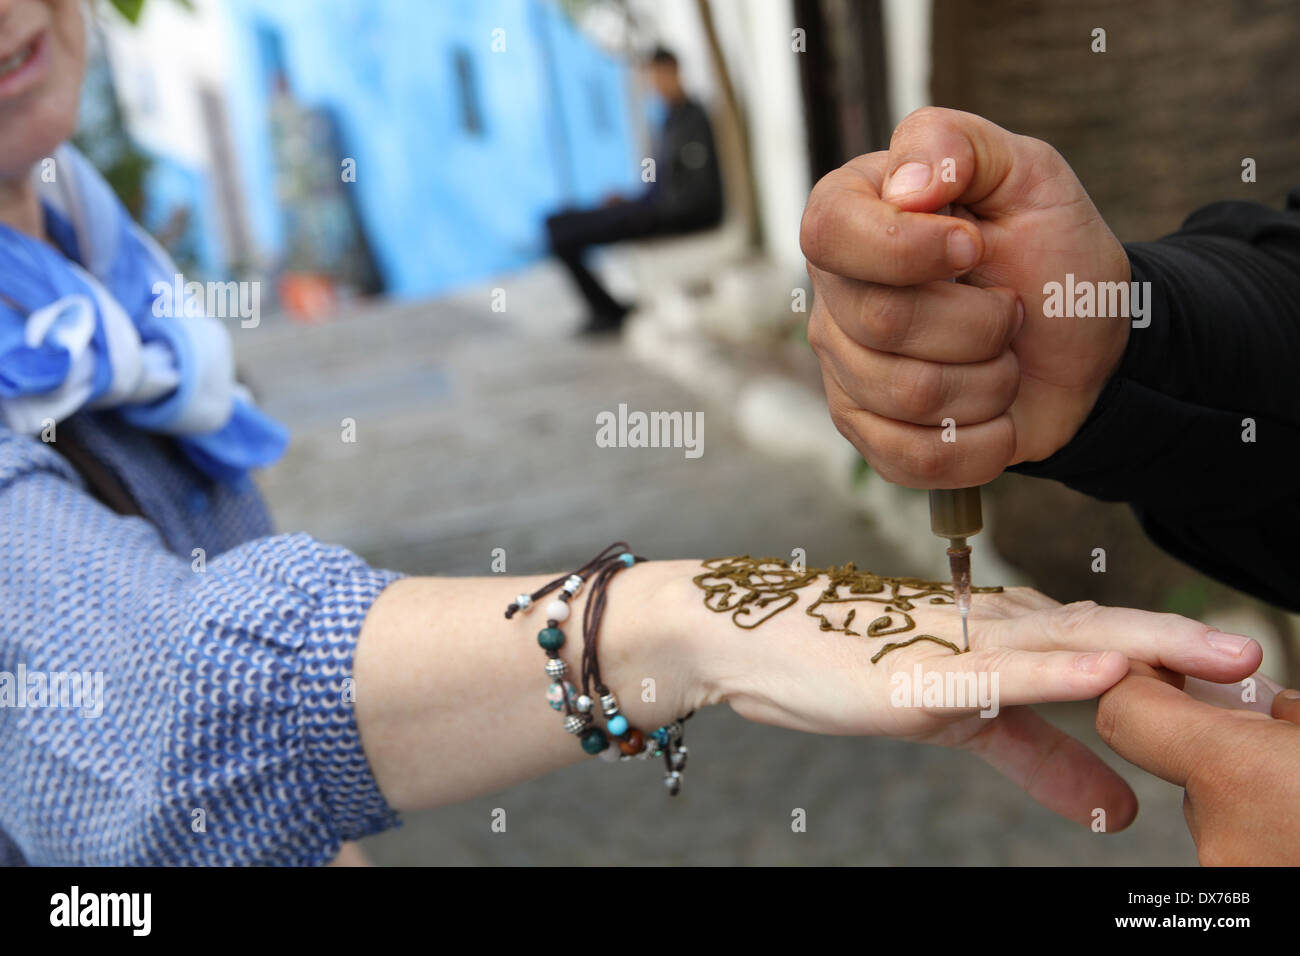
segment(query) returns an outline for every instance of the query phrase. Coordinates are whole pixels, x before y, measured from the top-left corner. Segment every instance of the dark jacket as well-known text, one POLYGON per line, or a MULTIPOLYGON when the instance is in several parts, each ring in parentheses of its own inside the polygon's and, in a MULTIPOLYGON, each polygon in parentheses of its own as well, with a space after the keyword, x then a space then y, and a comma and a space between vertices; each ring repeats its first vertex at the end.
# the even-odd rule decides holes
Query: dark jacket
POLYGON ((721 172, 711 125, 704 109, 695 100, 687 99, 670 108, 655 149, 655 179, 646 195, 658 213, 661 228, 672 231, 713 226, 721 220, 723 211, 723 193, 721 172))
POLYGON ((1154 242, 1126 244, 1134 282, 1150 281, 1153 296, 1150 327, 1132 329, 1124 358, 1087 420, 1070 443, 1045 461, 1014 466, 1011 471, 1055 479, 1098 499, 1129 502, 1149 535, 1162 548, 1211 576, 1283 608, 1300 612, 1300 191, 1292 190, 1285 211, 1245 202, 1218 202, 1194 212, 1177 233, 1154 242))

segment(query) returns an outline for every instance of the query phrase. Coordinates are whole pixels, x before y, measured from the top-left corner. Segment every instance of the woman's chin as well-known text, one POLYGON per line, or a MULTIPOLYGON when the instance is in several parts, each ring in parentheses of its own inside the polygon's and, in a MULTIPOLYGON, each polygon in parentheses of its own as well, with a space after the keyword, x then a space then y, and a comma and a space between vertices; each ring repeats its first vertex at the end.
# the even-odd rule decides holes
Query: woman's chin
POLYGON ((52 97, 14 115, 5 117, 0 123, 0 141, 4 146, 0 151, 0 180, 9 180, 26 176, 34 166, 52 155, 56 148, 72 136, 76 129, 75 103, 71 111, 52 97))

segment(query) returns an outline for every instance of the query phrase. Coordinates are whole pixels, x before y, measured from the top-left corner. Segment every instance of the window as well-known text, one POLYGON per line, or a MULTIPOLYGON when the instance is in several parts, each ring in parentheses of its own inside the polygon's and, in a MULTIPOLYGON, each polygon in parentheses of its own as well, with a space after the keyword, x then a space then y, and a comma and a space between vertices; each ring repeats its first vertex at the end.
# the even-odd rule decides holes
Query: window
POLYGON ((477 82, 473 60, 468 50, 462 46, 452 49, 453 64, 456 81, 462 128, 470 135, 481 136, 485 130, 479 100, 477 82))

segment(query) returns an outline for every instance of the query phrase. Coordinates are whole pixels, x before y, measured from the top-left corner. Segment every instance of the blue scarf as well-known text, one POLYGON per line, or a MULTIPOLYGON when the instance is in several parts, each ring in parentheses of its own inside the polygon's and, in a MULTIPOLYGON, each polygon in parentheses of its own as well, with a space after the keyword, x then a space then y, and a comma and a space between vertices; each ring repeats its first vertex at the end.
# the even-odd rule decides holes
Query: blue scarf
POLYGON ((0 223, 0 423, 17 433, 35 435, 82 409, 113 409, 132 426, 172 436, 183 453, 206 475, 234 486, 244 483, 248 469, 267 466, 281 457, 289 439, 285 428, 256 408, 247 390, 235 380, 231 344, 223 323, 194 309, 192 300, 158 308, 156 289, 177 287, 177 269, 165 252, 136 224, 96 170, 78 151, 66 144, 55 151, 52 172, 38 170, 37 181, 50 235, 61 244, 65 253, 0 223))

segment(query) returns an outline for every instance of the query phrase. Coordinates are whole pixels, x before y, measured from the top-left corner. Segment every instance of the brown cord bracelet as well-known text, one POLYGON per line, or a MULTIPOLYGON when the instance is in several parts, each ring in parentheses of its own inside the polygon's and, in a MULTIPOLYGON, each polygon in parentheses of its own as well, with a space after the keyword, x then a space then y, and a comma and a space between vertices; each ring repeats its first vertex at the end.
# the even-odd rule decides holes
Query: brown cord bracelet
POLYGON ((546 673, 552 682, 546 695, 551 708, 564 713, 565 730, 578 737, 584 752, 610 761, 663 756, 665 763, 665 785, 671 795, 679 793, 688 752, 683 742, 685 716, 648 734, 634 727, 621 712, 616 697, 601 677, 598 656, 598 636, 605 609, 609 582, 619 571, 645 559, 630 553, 625 542, 615 542, 574 572, 560 576, 530 594, 519 594, 504 612, 509 620, 517 611, 527 612, 542 598, 561 587, 560 593, 546 606, 547 622, 536 638, 547 654, 546 673), (581 694, 565 678, 569 666, 558 655, 566 639, 560 626, 570 615, 570 601, 589 580, 591 592, 583 613, 583 647, 581 659, 581 694), (593 692, 598 695, 606 727, 595 727, 593 692))

